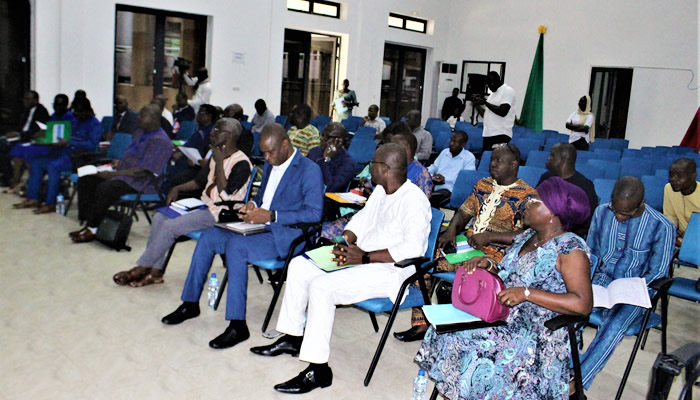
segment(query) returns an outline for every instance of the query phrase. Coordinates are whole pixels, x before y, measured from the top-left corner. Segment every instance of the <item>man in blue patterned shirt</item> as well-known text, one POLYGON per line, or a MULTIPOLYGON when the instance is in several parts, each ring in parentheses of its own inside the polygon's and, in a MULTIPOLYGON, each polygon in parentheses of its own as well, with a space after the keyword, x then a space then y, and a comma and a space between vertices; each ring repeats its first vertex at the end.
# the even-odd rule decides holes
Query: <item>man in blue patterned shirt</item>
MULTIPOLYGON (((675 235, 675 227, 664 215, 644 204, 644 187, 639 179, 627 176, 619 179, 615 184, 610 202, 597 207, 592 220, 586 243, 599 260, 591 283, 606 287, 616 278, 643 277, 648 284, 657 279, 667 276, 674 251, 675 235)), ((629 328, 641 324, 645 308, 626 304, 616 304, 610 310, 604 309, 596 335, 581 360, 581 366, 584 388, 589 388, 598 372, 600 372, 629 328)))

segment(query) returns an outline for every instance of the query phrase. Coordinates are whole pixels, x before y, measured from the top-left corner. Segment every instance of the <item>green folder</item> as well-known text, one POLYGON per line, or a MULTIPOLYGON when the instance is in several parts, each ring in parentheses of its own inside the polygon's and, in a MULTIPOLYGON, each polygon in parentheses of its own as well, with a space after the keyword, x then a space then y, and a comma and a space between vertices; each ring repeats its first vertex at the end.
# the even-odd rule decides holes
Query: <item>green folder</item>
POLYGON ((320 269, 326 272, 332 272, 355 266, 357 264, 350 265, 338 266, 336 262, 331 260, 335 256, 331 253, 331 249, 335 246, 331 245, 323 246, 313 250, 306 252, 303 256, 309 260, 313 263, 320 269))
POLYGON ((56 143, 62 139, 70 140, 71 136, 71 122, 67 121, 51 121, 46 124, 46 128, 43 136, 36 138, 35 141, 36 144, 52 144, 56 143))
MULTIPOLYGON (((484 256, 483 252, 479 250, 474 249, 469 251, 460 253, 446 254, 445 255, 446 260, 451 264, 455 264, 464 262, 474 257, 480 256, 484 256)), ((468 241, 468 238, 464 235, 458 235, 456 238, 457 245, 459 246, 459 243, 468 241)))

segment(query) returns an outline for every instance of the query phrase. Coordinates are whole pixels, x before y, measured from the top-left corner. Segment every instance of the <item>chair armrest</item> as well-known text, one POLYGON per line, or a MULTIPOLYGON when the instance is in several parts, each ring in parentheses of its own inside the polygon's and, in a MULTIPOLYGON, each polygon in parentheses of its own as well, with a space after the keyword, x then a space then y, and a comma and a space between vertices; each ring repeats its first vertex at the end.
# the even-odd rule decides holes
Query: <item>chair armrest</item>
POLYGON ((401 268, 405 268, 409 266, 414 265, 418 266, 428 261, 429 261, 429 259, 425 257, 416 257, 414 258, 406 259, 395 263, 394 266, 401 268))
POLYGON ((243 201, 231 200, 225 200, 227 201, 222 201, 214 203, 215 205, 220 206, 228 206, 231 210, 233 206, 237 204, 241 204, 245 203, 243 201))
POLYGON ((545 327, 552 331, 555 331, 564 327, 571 325, 575 325, 581 323, 585 323, 589 320, 589 315, 560 315, 549 320, 544 323, 545 327))
POLYGON ((307 223, 302 222, 300 223, 296 223, 288 225, 287 226, 291 228, 298 229, 307 230, 316 228, 321 226, 321 222, 307 223))
POLYGON ((673 282, 673 278, 668 277, 664 277, 655 280, 651 282, 648 286, 650 288, 657 291, 661 292, 665 292, 669 289, 673 282))

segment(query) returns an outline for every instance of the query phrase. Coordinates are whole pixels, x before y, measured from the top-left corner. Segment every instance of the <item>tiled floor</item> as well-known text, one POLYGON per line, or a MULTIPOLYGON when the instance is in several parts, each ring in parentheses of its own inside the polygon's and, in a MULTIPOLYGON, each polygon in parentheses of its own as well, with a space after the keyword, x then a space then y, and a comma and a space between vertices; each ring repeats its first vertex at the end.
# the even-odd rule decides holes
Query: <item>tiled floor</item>
MULTIPOLYGON (((281 399, 290 397, 274 392, 272 386, 297 374, 306 365, 291 357, 263 358, 248 352, 250 347, 269 343, 259 332, 272 291, 269 284, 260 285, 251 270, 248 297, 248 322, 252 335, 249 340, 229 350, 217 351, 208 348, 207 343, 226 328, 223 309, 216 312, 202 306, 202 316, 171 328, 160 323, 161 317, 177 308, 194 243, 179 244, 168 269, 165 284, 138 289, 116 286, 111 280, 113 273, 132 266, 144 246, 149 226, 142 220, 135 224, 131 236, 132 252, 115 252, 95 243, 72 245, 66 233, 78 227, 74 208, 66 218, 55 215, 34 216, 28 210, 16 211, 10 208, 16 197, 0 193, 0 249, 1 254, 0 285, 4 290, 0 298, 0 400, 21 399, 281 399)), ((411 362, 419 343, 404 344, 390 338, 370 386, 365 388, 362 382, 379 337, 373 330, 366 314, 351 308, 337 310, 330 364, 335 374, 333 386, 304 395, 304 399, 409 399, 417 366, 411 362)), ((672 299, 669 349, 698 338, 698 305, 672 299)), ((587 394, 590 400, 613 398, 633 341, 627 337, 587 394)), ((646 350, 640 351, 625 393, 624 399, 643 399, 647 389, 648 375, 659 348, 659 333, 652 332, 646 350)), ((396 327, 407 328, 411 313, 401 312, 396 327)), ((594 330, 586 329, 586 343, 590 342, 594 330)), ((681 379, 677 379, 673 392, 677 398, 681 379)), ((213 270, 224 272, 218 259, 213 270)), ((386 316, 379 317, 382 328, 386 316)))

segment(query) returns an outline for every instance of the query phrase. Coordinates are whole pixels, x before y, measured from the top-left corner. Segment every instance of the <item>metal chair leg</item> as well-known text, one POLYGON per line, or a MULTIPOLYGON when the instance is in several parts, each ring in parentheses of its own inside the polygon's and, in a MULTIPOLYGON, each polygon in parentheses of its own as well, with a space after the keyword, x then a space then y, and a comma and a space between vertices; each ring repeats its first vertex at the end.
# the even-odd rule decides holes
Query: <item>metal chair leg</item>
POLYGON ((430 399, 431 400, 437 400, 438 394, 439 396, 439 392, 438 390, 436 385, 433 390, 430 399))
POLYGON ((278 299, 281 292, 282 284, 284 282, 279 282, 275 286, 273 296, 264 320, 262 327, 262 332, 266 332, 268 326, 275 308, 278 299))
POLYGON ((263 284, 263 278, 260 271, 259 267, 258 267, 254 265, 253 264, 253 268, 255 272, 260 284, 263 284))
MULTIPOLYGON (((215 301, 214 308, 215 312, 217 310, 222 297, 227 285, 228 275, 228 269, 226 269, 226 271, 221 282, 217 293, 217 297, 215 301)), ((223 262, 225 269, 226 267, 226 263, 225 254, 221 254, 220 256, 223 262)))
POLYGON ((376 314, 372 312, 368 312, 375 332, 379 332, 379 328, 378 323, 376 318, 376 314))
POLYGON ((580 360, 577 342, 576 333, 577 330, 574 324, 568 324, 568 331, 570 342, 571 351, 574 373, 574 380, 576 393, 576 397, 580 400, 584 400, 585 398, 584 391, 582 383, 582 378, 580 360))
POLYGON ((619 400, 621 397, 628 378, 637 353, 639 349, 643 334, 643 330, 647 325, 649 319, 652 312, 651 308, 645 312, 644 317, 642 323, 640 327, 640 331, 637 336, 633 349, 623 375, 620 385, 616 394, 615 400, 619 400))

